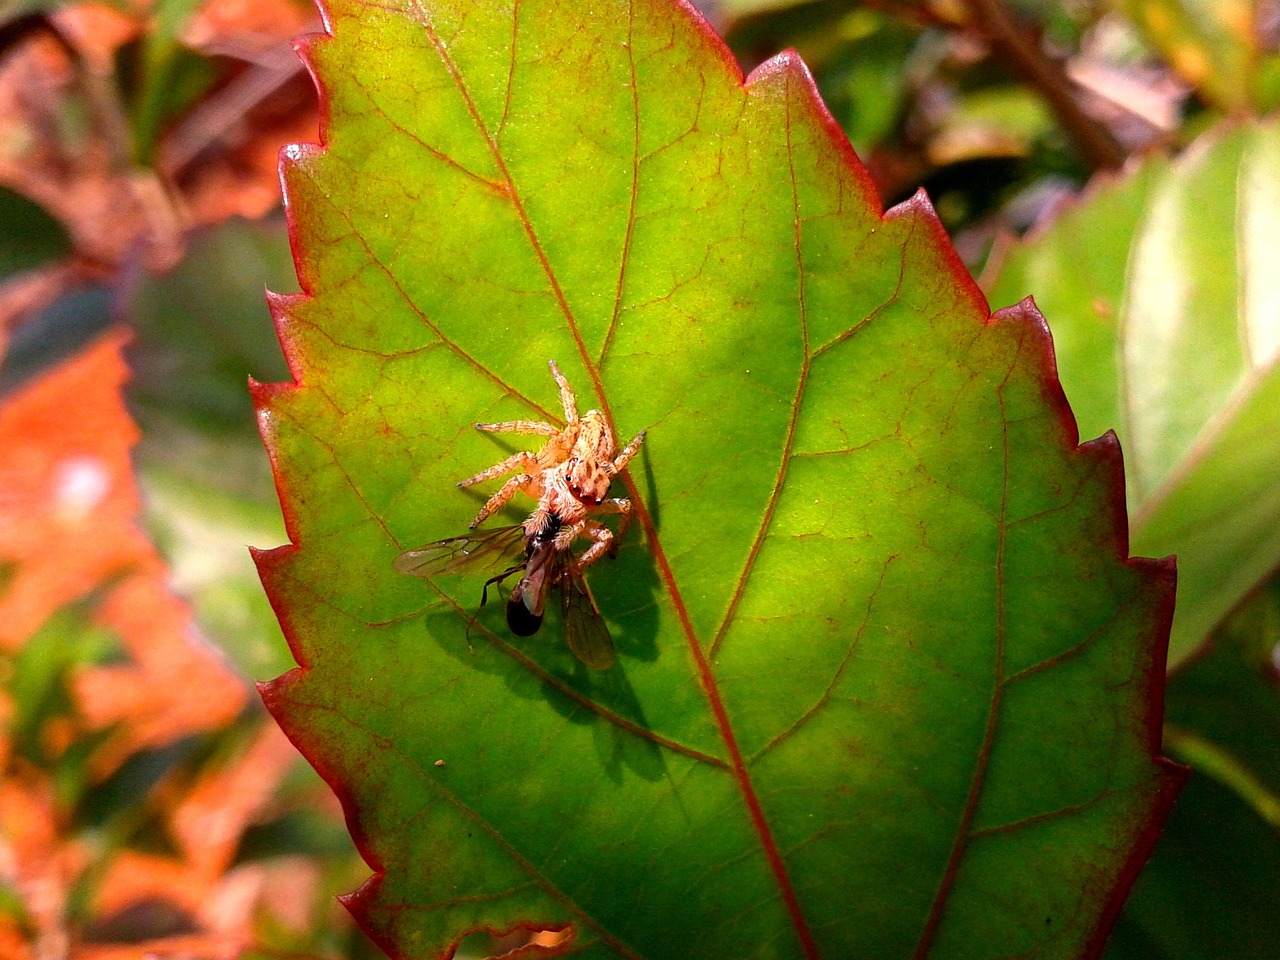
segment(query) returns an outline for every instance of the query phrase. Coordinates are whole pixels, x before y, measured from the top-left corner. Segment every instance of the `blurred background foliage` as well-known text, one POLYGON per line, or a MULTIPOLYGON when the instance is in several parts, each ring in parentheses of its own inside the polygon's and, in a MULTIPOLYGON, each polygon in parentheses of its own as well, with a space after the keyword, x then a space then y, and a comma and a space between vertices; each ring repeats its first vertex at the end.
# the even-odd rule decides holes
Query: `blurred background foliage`
MULTIPOLYGON (((245 547, 286 540, 245 384, 288 378, 261 294, 296 290, 275 170, 280 145, 316 139, 316 95, 288 40, 320 24, 304 0, 14 0, 0 4, 0 896, 0 958, 137 956, 142 949, 210 956, 377 956, 332 898, 365 878, 332 796, 265 718, 251 685, 293 666, 245 547)), ((704 0, 699 6, 748 70, 788 46, 799 50, 889 206, 924 188, 996 307, 1035 293, 1054 330, 1063 382, 1087 437, 1114 427, 1125 445, 1135 551, 1182 556, 1183 583, 1167 695, 1166 751, 1197 768, 1104 953, 1109 959, 1274 958, 1280 923, 1273 892, 1280 850, 1280 503, 1280 129, 1268 116, 1280 103, 1280 0, 875 0, 704 0)), ((459 956, 497 954, 525 942, 520 934, 467 941, 459 956)))

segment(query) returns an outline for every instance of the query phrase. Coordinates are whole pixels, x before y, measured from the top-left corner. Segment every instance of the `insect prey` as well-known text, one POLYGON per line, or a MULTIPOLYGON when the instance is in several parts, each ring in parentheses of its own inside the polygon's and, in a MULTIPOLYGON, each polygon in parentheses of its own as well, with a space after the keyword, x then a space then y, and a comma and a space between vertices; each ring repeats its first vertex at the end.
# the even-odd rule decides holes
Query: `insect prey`
POLYGON ((483 584, 481 607, 487 602, 488 588, 520 573, 520 578, 507 599, 506 616, 509 629, 517 636, 532 636, 541 626, 549 593, 558 590, 568 646, 586 666, 604 670, 615 660, 612 639, 582 571, 602 556, 616 552, 615 534, 595 517, 612 513, 620 516, 619 535, 625 531, 633 507, 628 499, 608 497, 610 483, 636 455, 646 435, 643 430, 619 452, 613 431, 601 410, 590 410, 579 417, 574 392, 554 361, 549 362, 566 418, 563 429, 542 421, 522 420, 475 424, 478 430, 539 435, 548 438, 537 452, 521 451, 457 484, 464 488, 509 474, 507 481, 484 504, 464 535, 434 542, 401 554, 394 563, 398 571, 427 578, 475 566, 504 567, 483 584), (535 508, 522 524, 477 531, 477 527, 512 500, 518 491, 535 500, 535 508), (573 544, 579 537, 591 541, 581 555, 574 557, 573 544))

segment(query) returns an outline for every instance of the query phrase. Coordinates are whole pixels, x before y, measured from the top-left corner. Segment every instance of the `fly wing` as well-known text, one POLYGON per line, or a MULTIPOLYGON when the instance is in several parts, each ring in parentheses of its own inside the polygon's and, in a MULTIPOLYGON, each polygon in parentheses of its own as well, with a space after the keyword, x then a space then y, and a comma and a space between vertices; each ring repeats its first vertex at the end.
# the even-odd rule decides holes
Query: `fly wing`
POLYGON ((506 616, 508 627, 514 635, 522 637, 531 636, 539 630, 544 618, 546 596, 550 587, 560 574, 560 555, 550 543, 535 543, 528 551, 527 560, 522 567, 523 575, 507 599, 506 616))
POLYGON ((615 653, 612 638, 583 574, 571 559, 565 563, 560 583, 562 610, 566 641, 570 649, 581 662, 593 669, 606 669, 614 663, 615 653))
POLYGON ((529 550, 528 559, 524 566, 524 574, 516 588, 511 592, 510 603, 521 602, 530 614, 541 619, 544 614, 545 600, 551 586, 563 575, 561 556, 551 544, 537 544, 529 550))
POLYGON ((426 579, 468 568, 493 567, 503 562, 512 563, 524 556, 524 530, 521 524, 466 533, 462 536, 444 539, 402 553, 392 563, 397 571, 426 579))

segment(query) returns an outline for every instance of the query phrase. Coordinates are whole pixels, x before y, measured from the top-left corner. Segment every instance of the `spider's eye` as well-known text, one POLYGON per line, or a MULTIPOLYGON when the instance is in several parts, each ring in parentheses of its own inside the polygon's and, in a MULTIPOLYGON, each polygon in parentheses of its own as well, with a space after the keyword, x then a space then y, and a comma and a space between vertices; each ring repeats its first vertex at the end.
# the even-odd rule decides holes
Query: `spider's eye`
POLYGON ((600 497, 596 497, 594 502, 598 505, 602 503, 604 498, 600 497))

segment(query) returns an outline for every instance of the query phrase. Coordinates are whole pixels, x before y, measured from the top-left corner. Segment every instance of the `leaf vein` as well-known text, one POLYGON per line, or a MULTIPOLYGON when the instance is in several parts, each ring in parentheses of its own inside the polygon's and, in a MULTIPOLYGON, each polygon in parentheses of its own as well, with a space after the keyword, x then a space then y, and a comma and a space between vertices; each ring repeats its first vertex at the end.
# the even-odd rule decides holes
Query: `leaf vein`
MULTIPOLYGON (((611 723, 635 736, 712 766, 728 769, 729 765, 726 761, 669 738, 643 727, 608 709, 573 688, 552 674, 513 645, 508 643, 480 623, 475 626, 482 633, 499 649, 517 661, 526 669, 558 692, 611 723)), ((448 605, 470 623, 473 619, 461 605, 433 583, 431 585, 448 605)))
MULTIPOLYGON (((657 538, 652 518, 640 498, 633 479, 628 475, 625 480, 633 502, 633 513, 642 525, 694 658, 702 688, 730 755, 731 764, 751 820, 794 924, 805 955, 810 960, 817 960, 818 954, 813 938, 801 913, 795 893, 745 766, 733 729, 706 656, 698 642, 682 597, 676 586, 673 573, 657 538)), ((418 1, 413 0, 413 9, 454 81, 477 128, 484 138, 507 185, 512 202, 577 346, 582 363, 590 375, 603 412, 610 423, 614 422, 604 393, 599 370, 591 361, 580 328, 521 200, 513 178, 492 135, 486 128, 467 87, 418 1)), ((788 105, 788 140, 790 144, 790 109, 788 105)))
POLYGON ((997 540, 995 574, 995 641, 993 653, 993 681, 986 722, 964 806, 957 824, 955 839, 913 956, 917 960, 924 960, 931 950, 971 834, 971 828, 985 781, 986 771, 994 743, 1003 695, 1006 688, 1004 674, 1005 642, 1005 557, 1008 522, 1010 480, 1010 453, 1009 418, 1004 395, 1004 387, 1012 376, 1025 339, 1025 331, 1002 382, 996 392, 1001 411, 1001 470, 1000 512, 996 524, 997 540))
POLYGON ((875 601, 882 587, 889 568, 898 557, 895 553, 887 558, 883 566, 876 586, 869 595, 863 618, 851 641, 841 662, 821 696, 789 726, 769 740, 748 760, 748 764, 753 764, 792 735, 830 701, 832 693, 846 670, 867 628, 875 601))

